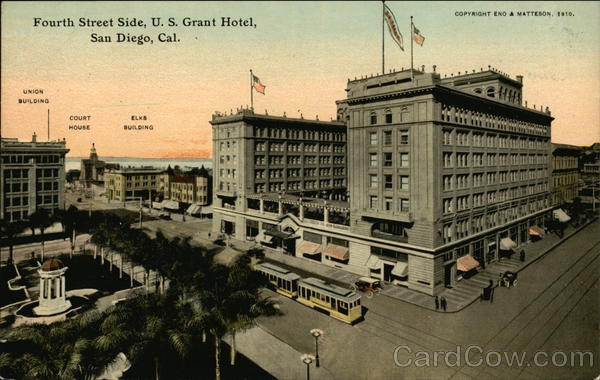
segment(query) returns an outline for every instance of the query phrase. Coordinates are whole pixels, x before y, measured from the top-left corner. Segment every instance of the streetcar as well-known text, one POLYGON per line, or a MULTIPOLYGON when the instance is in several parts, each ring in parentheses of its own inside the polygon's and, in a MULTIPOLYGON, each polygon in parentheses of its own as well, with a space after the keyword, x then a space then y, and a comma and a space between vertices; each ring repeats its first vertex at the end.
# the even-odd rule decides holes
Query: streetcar
POLYGON ((269 288, 287 297, 294 299, 298 296, 298 281, 300 280, 300 276, 289 270, 267 262, 255 265, 255 269, 264 275, 269 281, 269 288))
POLYGON ((362 309, 359 295, 352 291, 326 282, 317 278, 308 278, 304 279, 300 279, 298 285, 298 296, 297 301, 305 305, 320 311, 332 317, 349 324, 352 324, 362 318, 362 309))

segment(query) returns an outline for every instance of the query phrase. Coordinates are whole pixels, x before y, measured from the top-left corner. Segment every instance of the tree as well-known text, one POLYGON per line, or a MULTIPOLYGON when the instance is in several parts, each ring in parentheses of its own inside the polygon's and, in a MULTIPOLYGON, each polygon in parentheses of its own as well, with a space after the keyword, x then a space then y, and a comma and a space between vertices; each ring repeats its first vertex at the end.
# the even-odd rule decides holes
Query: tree
POLYGON ((67 210, 57 210, 56 216, 63 228, 64 233, 68 235, 70 240, 70 258, 73 255, 75 246, 76 232, 78 225, 83 224, 83 219, 76 206, 71 205, 67 210))
POLYGON ((80 178, 81 172, 80 170, 76 169, 71 169, 67 171, 65 178, 67 183, 73 183, 80 178))
POLYGON ((40 209, 29 215, 30 227, 32 231, 32 235, 35 235, 35 228, 39 228, 42 236, 41 241, 41 260, 44 260, 45 247, 44 234, 45 230, 53 224, 53 219, 49 213, 46 209, 40 209))
MULTIPOLYGON (((0 219, 0 236, 7 241, 9 249, 9 254, 8 261, 11 262, 13 261, 13 249, 15 242, 15 238, 22 232, 27 228, 26 224, 20 221, 10 222, 4 219, 0 219)), ((0 262, 2 261, 0 256, 0 262)))

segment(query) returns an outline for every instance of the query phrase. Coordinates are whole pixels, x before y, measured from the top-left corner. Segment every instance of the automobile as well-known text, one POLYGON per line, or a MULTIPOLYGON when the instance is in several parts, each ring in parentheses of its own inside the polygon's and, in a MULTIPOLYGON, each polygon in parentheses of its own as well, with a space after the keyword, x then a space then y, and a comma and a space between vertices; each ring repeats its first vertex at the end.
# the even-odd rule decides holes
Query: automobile
POLYGON ((78 199, 77 197, 77 202, 80 203, 82 202, 82 198, 80 196, 78 199))
POLYGON ((366 277, 360 277, 355 283, 352 287, 353 291, 359 290, 366 293, 367 297, 370 298, 376 293, 380 293, 380 292, 383 287, 380 280, 372 278, 366 277))
POLYGON ((517 282, 517 275, 515 272, 507 271, 505 272, 500 274, 499 285, 499 286, 503 287, 507 287, 516 286, 517 282))

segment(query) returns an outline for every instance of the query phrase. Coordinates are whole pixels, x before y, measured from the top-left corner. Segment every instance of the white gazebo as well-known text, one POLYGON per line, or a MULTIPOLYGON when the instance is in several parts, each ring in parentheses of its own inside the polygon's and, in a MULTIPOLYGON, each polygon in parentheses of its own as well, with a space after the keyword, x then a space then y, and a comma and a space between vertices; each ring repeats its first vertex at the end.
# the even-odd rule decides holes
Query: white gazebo
POLYGON ((65 289, 65 273, 68 268, 59 259, 48 259, 37 272, 40 274, 40 286, 39 305, 33 309, 36 315, 51 315, 60 313, 65 311, 71 307, 71 302, 66 300, 65 289))

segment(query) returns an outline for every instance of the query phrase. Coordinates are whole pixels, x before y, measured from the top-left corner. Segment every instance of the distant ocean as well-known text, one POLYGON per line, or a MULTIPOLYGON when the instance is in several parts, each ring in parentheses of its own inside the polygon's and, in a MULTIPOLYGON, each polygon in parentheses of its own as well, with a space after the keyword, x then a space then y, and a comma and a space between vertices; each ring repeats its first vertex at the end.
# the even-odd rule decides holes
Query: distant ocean
MULTIPOLYGON (((206 168, 212 168, 212 159, 202 158, 142 158, 120 157, 99 157, 99 159, 108 163, 119 163, 123 167, 130 167, 150 166, 158 168, 167 168, 169 165, 174 168, 177 164, 182 169, 204 166, 206 168)), ((79 170, 81 166, 81 161, 82 157, 66 157, 66 170, 76 169, 79 170)))

